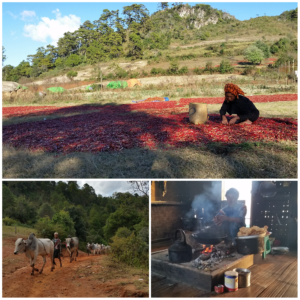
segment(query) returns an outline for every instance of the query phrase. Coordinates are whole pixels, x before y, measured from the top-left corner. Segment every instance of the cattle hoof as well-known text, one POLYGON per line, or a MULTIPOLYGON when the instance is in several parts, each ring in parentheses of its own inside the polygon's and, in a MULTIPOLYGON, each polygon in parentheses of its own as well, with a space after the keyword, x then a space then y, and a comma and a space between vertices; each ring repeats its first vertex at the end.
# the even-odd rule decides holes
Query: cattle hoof
POLYGON ((33 271, 31 274, 32 275, 34 275, 33 271))

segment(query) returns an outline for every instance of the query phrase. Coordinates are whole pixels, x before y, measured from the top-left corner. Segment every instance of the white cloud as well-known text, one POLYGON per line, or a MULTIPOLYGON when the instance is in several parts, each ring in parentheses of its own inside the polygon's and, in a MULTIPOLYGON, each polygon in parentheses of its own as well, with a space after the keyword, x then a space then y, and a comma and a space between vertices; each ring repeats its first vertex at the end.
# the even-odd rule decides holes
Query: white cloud
POLYGON ((77 181, 78 184, 81 188, 86 183, 93 187, 95 190, 96 194, 100 194, 103 196, 110 196, 115 192, 125 192, 129 191, 131 186, 129 185, 127 181, 94 181, 85 180, 81 181, 77 181))
POLYGON ((12 37, 13 36, 15 35, 17 31, 13 31, 11 29, 10 33, 12 37))
POLYGON ((24 11, 20 13, 21 17, 21 20, 29 22, 34 20, 36 18, 36 14, 35 11, 28 11, 24 10, 24 11))
POLYGON ((81 23, 80 18, 74 15, 64 16, 62 17, 58 8, 52 12, 56 15, 56 19, 51 19, 47 17, 42 17, 40 22, 37 24, 28 24, 24 26, 24 36, 31 38, 32 40, 46 43, 49 37, 51 45, 56 45, 57 41, 63 36, 65 32, 72 32, 78 29, 81 23))
POLYGON ((8 11, 6 12, 14 18, 14 19, 18 18, 18 16, 13 14, 12 12, 8 11))

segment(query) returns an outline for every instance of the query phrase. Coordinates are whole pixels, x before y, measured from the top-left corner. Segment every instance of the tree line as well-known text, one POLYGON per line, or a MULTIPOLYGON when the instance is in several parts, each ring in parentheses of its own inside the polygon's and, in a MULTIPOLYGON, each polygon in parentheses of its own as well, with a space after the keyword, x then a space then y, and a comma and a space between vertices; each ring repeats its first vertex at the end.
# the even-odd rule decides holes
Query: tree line
MULTIPOLYGON (((167 2, 163 2, 158 5, 158 10, 151 17, 148 10, 143 4, 133 4, 129 6, 124 6, 122 10, 112 10, 104 9, 99 19, 92 22, 88 20, 83 23, 78 30, 71 32, 66 32, 63 37, 59 39, 56 47, 50 44, 45 47, 39 47, 35 54, 29 55, 16 67, 8 65, 3 68, 3 78, 6 80, 18 81, 21 77, 37 77, 48 70, 70 68, 83 64, 93 64, 121 57, 126 57, 133 60, 142 58, 143 54, 146 49, 167 49, 171 42, 172 38, 177 39, 181 39, 186 29, 194 19, 192 18, 181 18, 178 13, 179 9, 184 6, 191 8, 188 4, 174 3, 171 9, 167 2)), ((213 9, 208 5, 196 5, 195 10, 204 9, 207 14, 218 13, 221 17, 220 11, 213 9)), ((2 49, 2 63, 4 56, 4 49, 2 49)))
MULTIPOLYGON (((148 206, 149 200, 147 195, 140 195, 136 193, 115 193, 111 196, 107 197, 96 193, 92 186, 85 184, 81 189, 76 181, 63 182, 61 181, 35 182, 16 182, 8 181, 3 183, 3 225, 16 225, 34 228, 37 232, 39 237, 49 238, 52 239, 55 231, 59 233, 60 238, 63 240, 69 235, 78 237, 80 241, 80 249, 85 251, 85 246, 87 242, 110 244, 114 251, 118 246, 113 245, 125 244, 134 241, 136 248, 128 251, 140 251, 136 265, 147 264, 148 257, 149 231, 149 217, 148 206)), ((121 261, 123 257, 119 257, 121 261)))

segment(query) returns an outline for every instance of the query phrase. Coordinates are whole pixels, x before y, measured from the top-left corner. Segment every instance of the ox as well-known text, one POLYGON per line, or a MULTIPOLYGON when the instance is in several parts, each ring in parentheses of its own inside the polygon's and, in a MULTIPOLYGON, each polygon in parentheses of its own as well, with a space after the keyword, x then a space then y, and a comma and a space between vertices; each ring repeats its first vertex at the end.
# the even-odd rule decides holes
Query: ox
POLYGON ((87 247, 89 251, 95 255, 96 254, 100 254, 100 245, 92 243, 93 244, 90 244, 88 243, 87 247))
POLYGON ((34 271, 39 271, 38 269, 34 268, 37 258, 37 256, 42 256, 43 258, 43 263, 44 261, 42 268, 39 273, 41 274, 43 271, 44 266, 46 262, 46 257, 49 253, 51 261, 51 272, 55 268, 53 262, 54 246, 53 242, 49 239, 40 239, 36 238, 34 233, 31 233, 26 241, 22 238, 18 238, 15 243, 15 247, 14 254, 16 255, 19 253, 25 253, 26 257, 30 259, 30 265, 32 269, 31 275, 34 275, 34 271))
POLYGON ((72 262, 74 258, 72 257, 74 252, 75 261, 76 261, 76 257, 78 257, 78 255, 79 239, 76 237, 72 237, 68 236, 70 237, 66 238, 66 248, 70 256, 70 263, 72 262))
POLYGON ((110 252, 111 248, 110 246, 106 246, 102 244, 101 247, 103 253, 108 254, 110 252))
POLYGON ((90 249, 90 245, 91 244, 87 243, 86 248, 88 255, 89 257, 90 249))
POLYGON ((100 256, 101 252, 101 244, 100 246, 97 242, 97 244, 95 244, 95 248, 96 254, 99 254, 100 256))

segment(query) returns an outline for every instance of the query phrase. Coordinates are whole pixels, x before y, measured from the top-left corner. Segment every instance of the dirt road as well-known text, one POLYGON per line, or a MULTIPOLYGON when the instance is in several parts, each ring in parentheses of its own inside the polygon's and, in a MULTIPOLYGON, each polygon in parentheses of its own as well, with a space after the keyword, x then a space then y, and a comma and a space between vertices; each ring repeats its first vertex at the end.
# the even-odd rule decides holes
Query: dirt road
MULTIPOLYGON (((50 272, 51 266, 49 257, 41 275, 37 271, 34 276, 30 275, 31 271, 28 261, 24 254, 13 255, 15 238, 3 239, 3 297, 148 297, 148 275, 146 271, 128 271, 114 262, 109 256, 105 255, 89 256, 84 252, 80 252, 77 261, 69 262, 69 259, 64 252, 63 266, 59 267, 59 262, 56 258, 56 264, 54 272, 50 272)), ((42 265, 42 258, 38 257, 36 266, 39 270, 42 265)))

